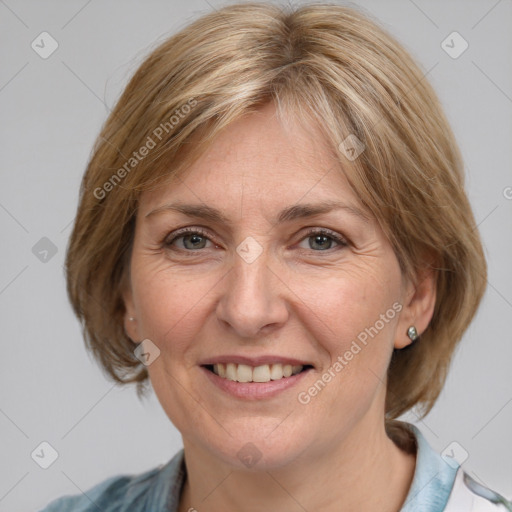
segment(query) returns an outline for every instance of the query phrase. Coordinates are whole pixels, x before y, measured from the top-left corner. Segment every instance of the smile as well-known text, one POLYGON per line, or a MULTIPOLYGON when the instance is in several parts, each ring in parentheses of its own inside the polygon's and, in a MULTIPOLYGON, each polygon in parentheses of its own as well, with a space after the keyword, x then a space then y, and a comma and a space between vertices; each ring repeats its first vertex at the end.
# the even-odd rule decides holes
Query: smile
POLYGON ((248 383, 252 382, 259 383, 264 383, 290 377, 299 373, 309 366, 274 363, 275 364, 266 364, 254 367, 246 364, 226 363, 219 363, 212 365, 207 365, 206 368, 222 378, 228 380, 237 382, 248 383))
POLYGON ((253 366, 245 364, 212 362, 212 364, 204 364, 200 366, 204 376, 217 389, 237 399, 250 400, 257 400, 270 399, 298 386, 314 368, 310 365, 296 365, 276 363, 260 364, 253 366))

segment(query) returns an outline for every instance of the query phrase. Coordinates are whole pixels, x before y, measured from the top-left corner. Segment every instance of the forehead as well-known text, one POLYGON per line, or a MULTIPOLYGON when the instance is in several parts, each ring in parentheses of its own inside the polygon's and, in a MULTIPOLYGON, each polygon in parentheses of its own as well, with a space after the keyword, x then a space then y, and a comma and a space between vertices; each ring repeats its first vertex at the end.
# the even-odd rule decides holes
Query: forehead
POLYGON ((140 205, 142 213, 146 213, 164 201, 201 202, 228 211, 241 207, 271 210, 281 209, 284 204, 308 203, 322 201, 340 201, 363 208, 349 185, 340 161, 328 147, 319 129, 314 126, 302 126, 290 119, 282 123, 272 103, 260 110, 247 115, 228 126, 218 134, 209 149, 180 175, 179 180, 142 194, 140 205))

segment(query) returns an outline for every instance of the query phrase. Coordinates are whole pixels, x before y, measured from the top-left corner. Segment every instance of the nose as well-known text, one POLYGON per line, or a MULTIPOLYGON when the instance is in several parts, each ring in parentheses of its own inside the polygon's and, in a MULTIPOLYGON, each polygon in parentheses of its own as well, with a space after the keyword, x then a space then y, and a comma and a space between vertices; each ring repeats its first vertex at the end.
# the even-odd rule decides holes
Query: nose
POLYGON ((225 278, 221 297, 216 310, 218 320, 232 330, 234 335, 243 338, 255 338, 263 334, 267 335, 276 330, 286 323, 289 315, 286 298, 286 292, 287 288, 269 266, 264 252, 256 260, 249 263, 237 254, 231 270, 225 278))

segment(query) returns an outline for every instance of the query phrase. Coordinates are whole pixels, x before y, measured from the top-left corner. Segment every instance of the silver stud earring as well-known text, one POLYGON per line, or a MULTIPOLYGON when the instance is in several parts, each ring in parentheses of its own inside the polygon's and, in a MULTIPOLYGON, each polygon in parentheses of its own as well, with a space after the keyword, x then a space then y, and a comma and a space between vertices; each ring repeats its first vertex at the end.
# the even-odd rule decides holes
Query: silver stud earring
POLYGON ((418 334, 415 326, 410 326, 407 332, 408 337, 414 342, 419 336, 418 334))
POLYGON ((133 317, 129 317, 129 321, 133 321, 136 319, 133 317))

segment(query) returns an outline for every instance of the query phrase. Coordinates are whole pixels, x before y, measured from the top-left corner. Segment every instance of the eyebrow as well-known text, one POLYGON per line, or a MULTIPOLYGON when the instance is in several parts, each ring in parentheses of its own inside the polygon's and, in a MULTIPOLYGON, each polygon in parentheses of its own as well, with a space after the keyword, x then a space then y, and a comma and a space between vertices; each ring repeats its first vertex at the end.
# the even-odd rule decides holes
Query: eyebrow
MULTIPOLYGON (((370 218, 360 208, 337 201, 325 201, 321 203, 309 203, 289 206, 283 209, 279 214, 276 222, 279 224, 292 221, 301 218, 306 218, 340 209, 344 210, 367 223, 370 223, 370 218)), ((233 223, 217 209, 203 204, 191 204, 175 203, 162 205, 146 214, 146 218, 165 211, 175 211, 191 217, 196 217, 211 221, 229 225, 233 223)))

